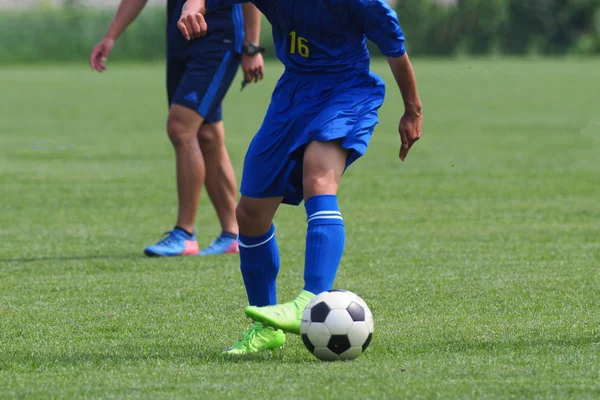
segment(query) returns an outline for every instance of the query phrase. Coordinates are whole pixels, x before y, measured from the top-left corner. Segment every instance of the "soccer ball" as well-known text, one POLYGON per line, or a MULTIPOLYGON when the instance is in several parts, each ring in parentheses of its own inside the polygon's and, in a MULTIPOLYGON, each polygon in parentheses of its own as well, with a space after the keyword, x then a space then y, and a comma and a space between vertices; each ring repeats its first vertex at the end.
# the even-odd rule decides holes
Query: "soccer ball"
POLYGON ((351 360, 356 358, 364 352, 371 342, 374 326, 372 315, 366 303, 358 296, 352 292, 341 290, 332 290, 322 293, 315 297, 306 307, 303 313, 300 330, 302 339, 307 349, 317 358, 328 361, 343 360, 351 360))

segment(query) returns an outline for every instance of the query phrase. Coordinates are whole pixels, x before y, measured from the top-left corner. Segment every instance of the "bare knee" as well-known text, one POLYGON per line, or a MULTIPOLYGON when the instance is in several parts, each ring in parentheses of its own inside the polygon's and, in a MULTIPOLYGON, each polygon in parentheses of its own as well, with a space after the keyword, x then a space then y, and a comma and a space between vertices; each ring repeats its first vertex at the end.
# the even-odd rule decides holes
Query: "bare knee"
POLYGON ((333 173, 317 173, 305 175, 303 178, 304 198, 306 199, 316 195, 329 194, 336 194, 338 189, 339 183, 333 173))
POLYGON ((274 215, 282 198, 273 198, 259 199, 249 198, 242 196, 239 203, 236 208, 236 216, 240 233, 249 236, 259 236, 268 232, 272 224, 274 215))
POLYGON ((223 129, 219 128, 219 123, 215 124, 204 124, 200 129, 198 133, 198 140, 201 147, 203 151, 208 151, 213 150, 219 148, 224 145, 224 134, 223 129))
POLYGON ((181 121, 175 120, 170 118, 167 123, 167 132, 170 140, 173 146, 177 147, 186 144, 187 140, 186 130, 186 126, 181 121))
POLYGON ((246 234, 255 231, 256 226, 261 224, 261 215, 260 210, 256 207, 240 202, 236 208, 236 215, 237 221, 240 231, 246 234))
POLYGON ((174 147, 184 146, 189 144, 196 140, 195 138, 198 127, 202 120, 198 114, 181 106, 174 105, 170 111, 167 123, 167 132, 170 140, 174 147))
POLYGON ((327 142, 311 142, 307 147, 304 154, 303 165, 303 176, 304 198, 307 199, 315 195, 330 194, 336 194, 338 189, 341 178, 345 168, 348 156, 348 150, 342 148, 339 141, 331 141, 327 142))

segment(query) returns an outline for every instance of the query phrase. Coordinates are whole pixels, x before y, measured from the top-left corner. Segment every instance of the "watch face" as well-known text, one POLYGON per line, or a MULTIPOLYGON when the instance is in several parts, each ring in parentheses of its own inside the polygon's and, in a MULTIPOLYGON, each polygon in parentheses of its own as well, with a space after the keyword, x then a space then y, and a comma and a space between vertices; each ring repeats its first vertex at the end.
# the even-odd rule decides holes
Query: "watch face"
POLYGON ((257 50, 256 46, 252 45, 253 44, 248 44, 246 47, 246 51, 248 55, 254 55, 257 51, 257 50))
POLYGON ((260 54, 264 52, 264 49, 259 46, 250 43, 243 46, 243 53, 250 56, 254 56, 260 54))

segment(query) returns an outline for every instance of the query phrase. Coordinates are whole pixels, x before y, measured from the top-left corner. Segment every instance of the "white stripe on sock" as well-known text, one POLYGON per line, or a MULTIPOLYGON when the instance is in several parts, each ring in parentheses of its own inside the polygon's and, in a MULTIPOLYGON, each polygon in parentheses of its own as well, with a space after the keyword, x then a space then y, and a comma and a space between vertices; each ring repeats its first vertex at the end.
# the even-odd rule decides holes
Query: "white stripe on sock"
POLYGON ((270 237, 265 240, 264 241, 257 244, 251 245, 247 245, 243 243, 238 239, 238 243, 240 247, 247 248, 255 248, 263 245, 267 243, 271 240, 272 240, 275 234, 274 232, 270 237))
POLYGON ((309 216, 308 215, 308 219, 312 218, 316 216, 323 215, 337 215, 341 216, 341 212, 339 211, 320 211, 314 213, 309 216))
POLYGON ((338 219, 343 221, 343 219, 341 215, 332 215, 328 216, 318 216, 312 217, 307 220, 307 223, 317 219, 338 219))

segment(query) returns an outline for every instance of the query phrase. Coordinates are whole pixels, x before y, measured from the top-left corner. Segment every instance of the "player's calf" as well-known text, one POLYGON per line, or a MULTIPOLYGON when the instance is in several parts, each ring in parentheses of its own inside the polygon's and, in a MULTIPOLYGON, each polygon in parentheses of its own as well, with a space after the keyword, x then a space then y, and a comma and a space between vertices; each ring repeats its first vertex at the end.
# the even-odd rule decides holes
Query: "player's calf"
POLYGON ((315 294, 319 294, 332 288, 339 264, 343 253, 345 242, 345 232, 344 221, 338 205, 337 196, 332 194, 313 196, 305 201, 305 206, 307 218, 307 228, 304 277, 305 284, 304 289, 315 294))
POLYGON ((189 231, 193 230, 199 203, 201 190, 205 177, 205 165, 196 136, 203 119, 195 111, 174 103, 170 108, 168 123, 168 134, 175 150, 178 202, 178 209, 177 226, 189 231))

